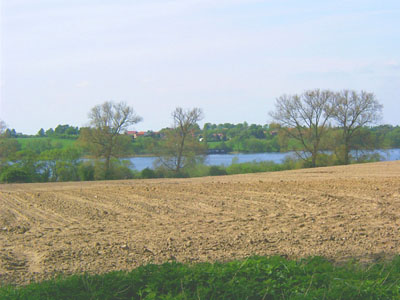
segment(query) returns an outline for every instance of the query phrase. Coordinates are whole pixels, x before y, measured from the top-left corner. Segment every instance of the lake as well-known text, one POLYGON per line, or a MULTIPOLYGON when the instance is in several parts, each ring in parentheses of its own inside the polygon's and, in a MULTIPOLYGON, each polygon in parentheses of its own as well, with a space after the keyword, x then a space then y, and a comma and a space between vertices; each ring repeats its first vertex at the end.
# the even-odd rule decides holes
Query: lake
MULTIPOLYGON (((272 152, 274 153, 257 153, 247 154, 243 153, 235 154, 211 154, 206 156, 205 164, 210 166, 213 165, 222 165, 227 166, 231 164, 233 160, 234 160, 240 163, 257 161, 255 162, 268 161, 272 161, 276 163, 282 163, 286 157, 295 155, 293 152, 278 153, 272 152)), ((153 163, 158 158, 154 157, 134 157, 129 159, 133 164, 136 170, 140 171, 146 168, 153 168, 153 163)), ((384 161, 389 161, 400 160, 400 149, 390 149, 386 150, 379 150, 375 151, 382 155, 384 161)))

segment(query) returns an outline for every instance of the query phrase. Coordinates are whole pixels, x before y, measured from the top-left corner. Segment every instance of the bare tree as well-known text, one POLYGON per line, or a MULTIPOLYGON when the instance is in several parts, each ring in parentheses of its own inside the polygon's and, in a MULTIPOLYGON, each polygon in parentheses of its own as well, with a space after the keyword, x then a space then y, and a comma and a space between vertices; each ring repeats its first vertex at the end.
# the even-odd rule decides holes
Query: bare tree
POLYGON ((143 119, 134 112, 132 107, 127 106, 125 102, 115 103, 108 101, 92 108, 88 115, 90 120, 91 127, 87 128, 83 128, 80 137, 81 142, 86 146, 95 157, 104 158, 105 160, 105 177, 108 178, 110 169, 110 159, 113 157, 119 157, 124 154, 124 149, 127 144, 126 137, 122 136, 121 133, 130 126, 139 122, 143 119))
POLYGON ((322 138, 325 133, 328 126, 328 122, 331 115, 331 109, 329 105, 331 102, 334 94, 330 91, 317 89, 307 91, 300 95, 283 95, 276 100, 275 111, 270 113, 275 122, 279 124, 286 134, 299 142, 301 146, 300 150, 297 148, 289 149, 295 151, 302 159, 307 160, 311 155, 311 166, 314 167, 316 166, 322 138))
POLYGON ((343 163, 348 164, 350 160, 351 143, 356 134, 363 127, 377 122, 381 119, 381 115, 383 106, 378 102, 373 93, 369 93, 362 91, 359 93, 349 90, 343 90, 343 91, 336 93, 335 96, 332 100, 332 117, 338 124, 338 125, 342 130, 343 156, 343 163))
POLYGON ((198 129, 197 122, 203 118, 203 113, 200 108, 196 108, 185 110, 179 107, 173 111, 172 116, 174 124, 172 129, 166 131, 166 136, 161 146, 160 146, 158 155, 159 159, 157 160, 156 165, 164 167, 178 174, 184 169, 196 163, 205 153, 205 147, 199 141, 195 134, 196 127, 198 129))

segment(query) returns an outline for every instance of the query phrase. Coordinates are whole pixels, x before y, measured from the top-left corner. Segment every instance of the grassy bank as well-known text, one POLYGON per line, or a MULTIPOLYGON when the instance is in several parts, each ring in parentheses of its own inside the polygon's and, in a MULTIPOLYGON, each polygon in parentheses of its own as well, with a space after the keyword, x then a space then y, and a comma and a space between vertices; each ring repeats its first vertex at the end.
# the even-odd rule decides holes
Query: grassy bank
POLYGON ((22 151, 23 150, 35 150, 35 147, 39 146, 41 144, 48 144, 50 149, 51 148, 66 148, 74 146, 76 142, 76 139, 57 138, 43 137, 32 137, 30 138, 16 138, 16 139, 21 146, 22 151))
POLYGON ((56 299, 187 299, 400 299, 400 257, 396 257, 392 261, 365 265, 351 261, 339 267, 322 258, 316 257, 298 261, 287 260, 281 257, 253 257, 245 260, 222 263, 203 263, 192 265, 182 264, 173 262, 160 265, 149 265, 137 268, 130 272, 116 272, 100 275, 78 275, 32 284, 22 287, 5 286, 0 288, 0 299, 6 300, 27 299, 31 300, 56 299))

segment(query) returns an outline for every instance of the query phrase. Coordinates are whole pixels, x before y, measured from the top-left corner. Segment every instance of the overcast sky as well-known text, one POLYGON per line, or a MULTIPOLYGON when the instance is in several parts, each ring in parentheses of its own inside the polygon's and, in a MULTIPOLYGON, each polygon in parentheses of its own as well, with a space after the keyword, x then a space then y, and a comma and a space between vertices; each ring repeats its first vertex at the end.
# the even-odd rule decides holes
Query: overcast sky
POLYGON ((339 90, 344 88, 373 92, 384 106, 384 123, 400 124, 400 0, 338 0, 334 1, 300 0, 265 1, 259 0, 1 0, 1 83, 0 118, 19 132, 35 134, 42 126, 45 130, 63 123, 83 127, 88 121, 87 112, 95 105, 109 100, 127 102, 144 120, 135 126, 136 130, 159 129, 171 125, 171 113, 177 106, 203 108, 205 116, 204 122, 219 123, 235 123, 244 122, 261 124, 270 123, 268 112, 274 109, 275 99, 283 94, 292 94, 315 88, 339 90))

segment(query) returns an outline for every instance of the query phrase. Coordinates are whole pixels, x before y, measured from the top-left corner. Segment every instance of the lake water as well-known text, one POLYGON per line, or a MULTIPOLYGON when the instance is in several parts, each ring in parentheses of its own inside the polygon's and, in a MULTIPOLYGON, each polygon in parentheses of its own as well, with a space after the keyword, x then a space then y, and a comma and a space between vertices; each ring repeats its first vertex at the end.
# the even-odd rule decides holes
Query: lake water
MULTIPOLYGON (((285 153, 260 153, 246 154, 242 153, 236 154, 211 154, 206 156, 205 164, 210 166, 213 165, 222 165, 227 166, 231 164, 233 160, 234 160, 240 163, 257 161, 255 162, 268 161, 272 161, 276 163, 282 163, 286 157, 295 155, 291 152, 287 152, 285 153)), ((153 168, 153 163, 158 158, 154 157, 134 157, 129 159, 133 164, 136 170, 140 171, 146 168, 153 168)), ((400 149, 391 149, 387 150, 379 150, 375 151, 382 155, 384 161, 389 161, 400 160, 400 149)))

